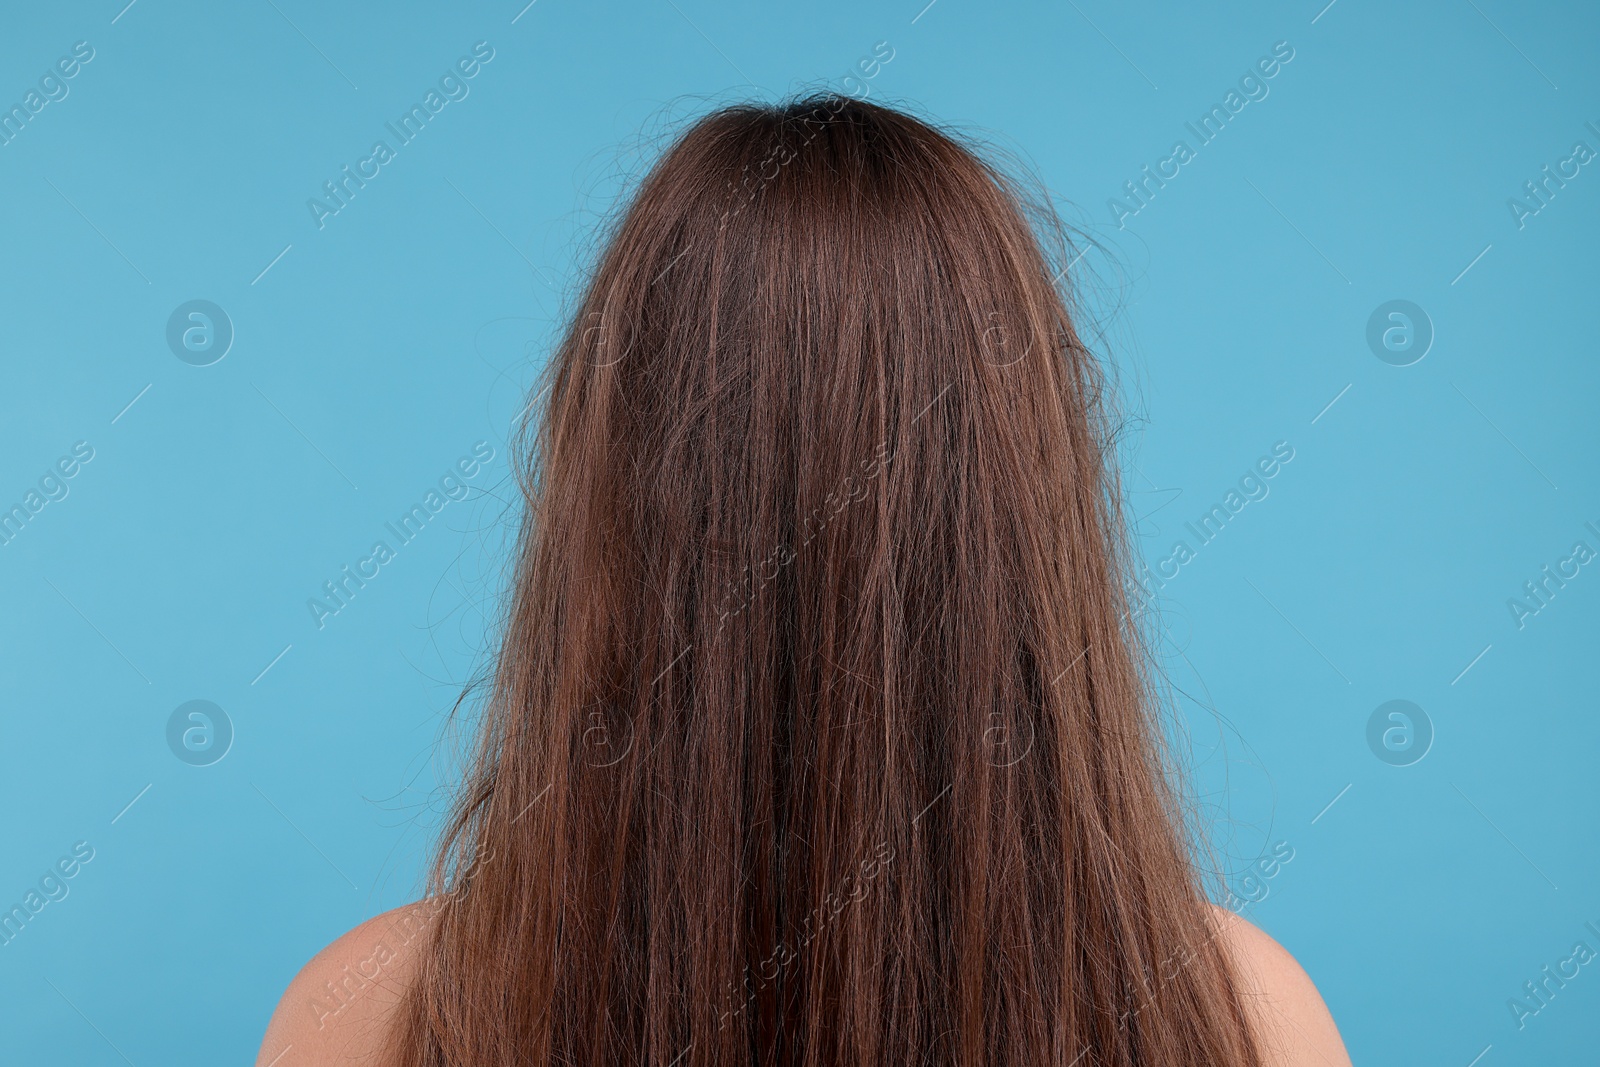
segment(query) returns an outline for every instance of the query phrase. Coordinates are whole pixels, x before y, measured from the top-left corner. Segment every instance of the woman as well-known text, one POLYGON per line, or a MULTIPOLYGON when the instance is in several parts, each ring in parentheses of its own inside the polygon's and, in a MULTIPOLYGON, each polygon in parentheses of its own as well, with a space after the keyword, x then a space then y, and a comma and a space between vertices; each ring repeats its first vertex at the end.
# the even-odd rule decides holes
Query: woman
POLYGON ((1057 283, 1068 262, 1059 224, 999 169, 949 135, 893 109, 826 94, 777 107, 735 106, 700 120, 657 163, 612 232, 540 392, 513 595, 475 762, 440 852, 430 896, 342 936, 295 978, 270 1026, 260 1063, 299 1065, 726 1064, 1284 1065, 1349 1063, 1321 998, 1292 958, 1251 924, 1206 903, 1164 760, 1135 628, 1101 372, 1077 335, 1057 283))

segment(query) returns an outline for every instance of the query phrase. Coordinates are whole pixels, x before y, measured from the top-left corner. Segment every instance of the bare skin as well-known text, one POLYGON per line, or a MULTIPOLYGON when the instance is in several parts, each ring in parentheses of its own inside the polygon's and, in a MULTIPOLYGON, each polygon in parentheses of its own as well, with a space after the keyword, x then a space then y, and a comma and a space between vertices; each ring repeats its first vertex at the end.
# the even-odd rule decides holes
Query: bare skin
POLYGON ((378 915, 337 938, 307 963, 286 989, 269 1024, 256 1063, 264 1067, 384 1067, 383 1048, 397 1006, 416 973, 423 931, 437 910, 425 903, 415 903, 378 915))
POLYGON ((1266 1067, 1351 1067, 1351 1062, 1334 1021, 1315 985, 1292 955, 1262 930, 1233 912, 1214 906, 1212 916, 1219 938, 1233 964, 1236 977, 1266 1067))
MULTIPOLYGON (((414 976, 421 933, 437 911, 424 902, 386 912, 349 931, 316 955, 291 982, 269 1024, 256 1067, 386 1067, 382 1049, 397 1005, 414 976)), ((1231 911, 1214 907, 1212 918, 1218 937, 1232 961, 1267 1067, 1350 1067, 1351 1063, 1337 1028, 1316 987, 1294 958, 1266 933, 1231 911)))

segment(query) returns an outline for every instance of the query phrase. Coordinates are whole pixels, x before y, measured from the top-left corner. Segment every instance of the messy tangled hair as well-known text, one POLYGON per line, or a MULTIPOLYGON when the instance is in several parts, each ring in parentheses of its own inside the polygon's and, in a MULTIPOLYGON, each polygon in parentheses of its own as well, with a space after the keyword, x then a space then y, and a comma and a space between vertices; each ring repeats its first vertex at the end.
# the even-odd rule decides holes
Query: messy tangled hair
POLYGON ((1260 1062, 1188 850, 1124 583, 1127 557, 1099 367, 1069 320, 1063 241, 1011 178, 958 138, 900 111, 845 97, 818 94, 778 106, 730 106, 696 121, 657 162, 618 219, 541 385, 512 597, 477 754, 438 857, 427 946, 395 1032, 395 1060, 410 1067, 573 1064, 1252 1065, 1260 1062))

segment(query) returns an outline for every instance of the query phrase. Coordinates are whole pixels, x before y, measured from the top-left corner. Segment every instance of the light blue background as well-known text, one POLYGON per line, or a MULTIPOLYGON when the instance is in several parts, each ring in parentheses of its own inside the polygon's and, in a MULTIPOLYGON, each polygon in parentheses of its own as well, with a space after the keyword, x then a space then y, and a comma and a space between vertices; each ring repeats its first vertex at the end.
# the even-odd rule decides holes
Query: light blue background
POLYGON ((319 947, 363 918, 413 898, 438 799, 440 718, 482 662, 510 529, 505 435, 543 358, 593 225, 671 126, 716 102, 832 86, 884 40, 895 55, 868 83, 873 99, 907 103, 1021 152, 1103 248, 1089 253, 1130 416, 1127 481, 1150 562, 1280 439, 1296 456, 1162 592, 1171 639, 1162 657, 1194 745, 1197 797, 1230 872, 1285 841, 1295 851, 1247 913, 1297 955, 1321 987, 1357 1064, 1592 1063, 1600 1037, 1600 963, 1589 965, 1519 1031, 1506 1002, 1597 925, 1595 652, 1600 566, 1589 565, 1519 630, 1505 602, 1600 524, 1594 422, 1598 165, 1590 164, 1519 230, 1506 201, 1600 125, 1599 14, 1587 5, 1475 0, 1214 5, 893 3, 752 6, 707 0, 614 4, 314 5, 301 0, 112 0, 10 8, 0 33, 0 103, 10 106, 81 39, 96 55, 0 154, 0 505, 10 506, 79 439, 96 455, 0 554, 3 604, 0 904, 11 905, 80 839, 96 855, 0 954, 0 1024, 7 1062, 160 1065, 247 1062, 284 984, 319 947), (321 631, 305 604, 481 439, 497 458, 321 631), (320 231, 305 204, 480 39, 496 57, 320 231), (1105 204, 1282 39, 1296 57, 1120 231, 1105 204), (172 309, 195 297, 221 304, 237 329, 231 352, 209 368, 180 363, 163 340, 172 309), (219 703, 237 728, 231 752, 208 768, 176 760, 163 735, 172 709, 197 697, 219 703), (1395 697, 1417 702, 1437 730, 1426 758, 1401 768, 1376 759, 1364 736, 1372 709, 1395 697), (1438 334, 1426 359, 1395 368, 1367 349, 1368 314, 1395 297, 1421 304, 1438 334))

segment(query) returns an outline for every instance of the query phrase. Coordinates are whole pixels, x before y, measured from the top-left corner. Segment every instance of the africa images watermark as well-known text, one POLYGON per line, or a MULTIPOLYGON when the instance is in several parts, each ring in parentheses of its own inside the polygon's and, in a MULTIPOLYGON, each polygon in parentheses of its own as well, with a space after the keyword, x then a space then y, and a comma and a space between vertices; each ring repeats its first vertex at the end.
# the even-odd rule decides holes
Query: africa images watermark
POLYGON ((28 88, 21 101, 6 108, 0 107, 0 146, 8 145, 51 103, 63 101, 70 93, 70 82, 95 56, 95 50, 87 40, 75 42, 69 55, 62 56, 37 79, 37 88, 28 88))
POLYGON ((326 199, 314 197, 307 200, 307 206, 318 229, 325 229, 326 220, 349 206, 359 190, 381 173, 381 168, 397 157, 398 148, 410 144, 449 103, 465 100, 470 92, 469 82, 495 57, 495 50, 484 40, 473 45, 470 55, 460 57, 453 66, 439 77, 436 88, 430 87, 419 103, 415 103, 395 121, 385 123, 385 128, 395 139, 395 147, 382 139, 374 142, 367 156, 358 160, 353 171, 349 164, 342 165, 338 178, 324 182, 323 189, 326 199))
POLYGON ((868 485, 885 469, 892 457, 887 442, 880 442, 873 456, 860 462, 860 473, 847 475, 839 487, 830 492, 821 503, 802 519, 799 544, 781 543, 752 568, 747 566, 723 600, 718 623, 718 633, 730 618, 735 617, 753 604, 757 593, 771 583, 782 569, 794 561, 799 551, 808 545, 851 503, 865 498, 868 485))
MULTIPOLYGON (((1596 558, 1596 551, 1582 539, 1575 541, 1566 556, 1557 560, 1554 564, 1545 564, 1536 579, 1524 583, 1523 595, 1507 598, 1506 605, 1519 631, 1525 628, 1528 620, 1541 612, 1570 581, 1578 577, 1584 565, 1596 558)), ((1586 529, 1600 538, 1600 530, 1593 521, 1585 523, 1586 529)))
MULTIPOLYGON (((798 157, 800 151, 828 127, 816 114, 806 114, 793 124, 805 132, 797 148, 786 142, 792 127, 780 131, 773 145, 758 164, 745 163, 736 177, 730 177, 725 193, 730 200, 719 221, 719 229, 724 229, 756 199, 762 190, 775 181, 786 165, 798 157), (734 198, 736 184, 745 190, 742 198, 734 198)), ((834 117, 851 102, 867 99, 871 91, 869 83, 895 58, 895 49, 885 40, 873 44, 871 55, 859 58, 852 71, 840 79, 841 92, 835 93, 822 108, 834 117)), ((605 353, 610 347, 611 331, 604 312, 592 311, 586 316, 583 337, 586 350, 605 353)), ((692 245, 678 252, 651 281, 653 286, 693 249, 692 245)), ((632 343, 619 355, 608 354, 606 359, 591 362, 591 366, 604 367, 616 365, 632 351, 632 343)))
MULTIPOLYGON (((819 933, 849 905, 863 899, 880 872, 888 866, 895 854, 888 841, 878 843, 874 857, 863 860, 859 866, 859 877, 853 872, 845 874, 837 891, 826 894, 825 899, 801 920, 795 945, 780 941, 776 947, 755 969, 755 983, 747 983, 745 994, 738 1005, 720 1013, 718 1028, 725 1028, 729 1020, 742 1015, 752 1004, 760 989, 774 982, 779 975, 819 933)), ((731 1002, 738 994, 738 984, 731 982, 723 1003, 731 1002)))
POLYGON ((420 503, 415 503, 394 522, 385 522, 385 527, 396 543, 394 548, 385 540, 375 541, 368 554, 358 559, 354 565, 344 564, 335 579, 323 582, 323 596, 307 598, 306 606, 318 630, 324 629, 328 618, 338 615, 369 582, 381 574, 381 568, 397 558, 397 548, 410 544, 422 531, 434 516, 442 512, 449 502, 465 500, 471 492, 468 484, 495 455, 494 447, 486 441, 478 441, 472 447, 471 455, 461 457, 425 493, 420 503))
POLYGON ((1185 129, 1196 139, 1193 148, 1185 138, 1175 142, 1167 155, 1152 166, 1147 164, 1141 168, 1140 177, 1123 183, 1124 197, 1110 197, 1107 202, 1113 221, 1119 229, 1125 228, 1127 220, 1149 206, 1158 191, 1181 173, 1181 168, 1197 158, 1199 149, 1211 143, 1248 104, 1265 100, 1270 92, 1268 84, 1295 56, 1295 49, 1286 41, 1278 41, 1272 47, 1270 55, 1260 57, 1238 80, 1236 88, 1229 88, 1220 104, 1214 104, 1196 120, 1185 123, 1185 129))
MULTIPOLYGON (((1597 157, 1597 150, 1584 140, 1577 140, 1572 145, 1567 156, 1558 160, 1553 169, 1549 163, 1542 166, 1539 179, 1525 182, 1523 188, 1524 195, 1507 198, 1507 207, 1519 231, 1526 228, 1526 220, 1540 213, 1570 181, 1579 176, 1582 167, 1597 157)), ((1585 122, 1585 128, 1600 142, 1600 125, 1592 120, 1585 122)))
POLYGON ((444 909, 456 901, 470 881, 470 876, 492 860, 493 850, 479 857, 458 879, 455 886, 438 895, 420 902, 395 919, 367 954, 352 965, 344 965, 336 979, 324 980, 324 989, 316 993, 308 1002, 315 1017, 318 1029, 322 1029, 328 1020, 341 1014, 377 981, 384 969, 402 957, 404 951, 437 919, 444 909))
POLYGON ((1295 850, 1287 841, 1281 840, 1271 846, 1270 854, 1263 854, 1245 872, 1229 882, 1226 887, 1225 907, 1236 914, 1242 913, 1245 908, 1266 899, 1270 892, 1270 883, 1295 856, 1295 850))
MULTIPOLYGON (((1527 1020, 1541 1013, 1567 984, 1581 974, 1581 969, 1596 958, 1596 951, 1583 940, 1574 943, 1568 955, 1554 963, 1542 965, 1537 979, 1524 982, 1522 996, 1507 999, 1507 1007, 1519 1031, 1526 1028, 1527 1020)), ((1600 942, 1600 928, 1592 921, 1584 921, 1584 928, 1600 942)))
POLYGON ((1184 527, 1194 538, 1194 545, 1181 538, 1174 542, 1166 556, 1156 562, 1153 568, 1142 560, 1138 565, 1138 584, 1148 593, 1153 595, 1181 572, 1181 568, 1195 559, 1200 548, 1212 542, 1223 530, 1250 502, 1264 500, 1270 493, 1269 480, 1275 477, 1295 457, 1295 450, 1289 442, 1280 440, 1273 445, 1270 454, 1259 457, 1255 464, 1238 479, 1237 488, 1230 488, 1219 503, 1214 504, 1194 521, 1185 523, 1184 527))
MULTIPOLYGON (((723 227, 753 201, 762 189, 776 178, 784 166, 797 157, 798 152, 818 136, 826 127, 826 123, 809 114, 802 117, 797 124, 806 131, 798 148, 790 148, 781 132, 777 142, 757 166, 756 181, 750 182, 750 167, 747 163, 741 171, 740 178, 748 194, 738 205, 725 211, 720 223, 723 227)), ((825 106, 834 116, 852 100, 865 100, 871 93, 869 81, 877 76, 895 58, 896 52, 886 39, 874 42, 871 55, 860 58, 851 71, 839 81, 843 91, 825 106)), ((729 191, 733 186, 733 179, 729 180, 729 191)))
POLYGON ((95 456, 94 448, 86 440, 79 440, 72 447, 70 454, 62 456, 37 479, 37 488, 30 487, 20 501, 0 511, 0 546, 7 546, 21 533, 28 523, 50 503, 64 500, 70 492, 69 480, 76 476, 95 456))
POLYGON ((95 857, 95 849, 86 841, 78 841, 72 847, 70 854, 63 855, 42 874, 35 887, 30 886, 21 902, 0 913, 0 945, 9 945, 49 903, 64 900, 70 891, 68 881, 80 873, 82 867, 95 857))

